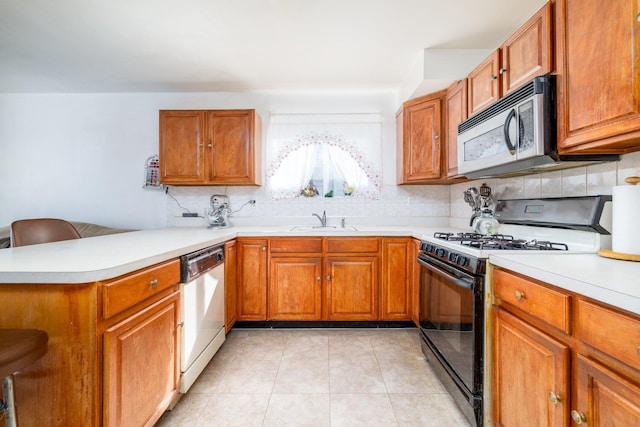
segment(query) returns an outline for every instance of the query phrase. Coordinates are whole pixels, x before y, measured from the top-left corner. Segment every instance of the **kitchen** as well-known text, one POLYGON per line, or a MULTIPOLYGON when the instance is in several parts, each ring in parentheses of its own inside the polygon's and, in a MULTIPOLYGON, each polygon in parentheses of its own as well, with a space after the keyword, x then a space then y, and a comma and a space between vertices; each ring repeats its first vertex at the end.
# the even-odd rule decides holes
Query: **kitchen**
MULTIPOLYGON (((309 93, 282 92, 278 93, 207 92, 193 93, 86 93, 31 93, 4 93, 0 99, 3 149, 8 153, 3 164, 2 197, 11 208, 0 211, 4 225, 19 217, 50 216, 89 221, 116 227, 150 229, 178 225, 203 225, 202 219, 181 218, 182 210, 174 200, 159 191, 141 190, 145 159, 157 152, 157 130, 158 110, 169 109, 256 108, 265 121, 272 112, 361 112, 382 111, 382 159, 395 158, 395 113, 399 104, 396 91, 309 93)), ((236 215, 235 224, 252 226, 284 216, 294 216, 296 221, 315 220, 310 213, 326 211, 330 221, 336 221, 345 216, 350 224, 396 225, 399 221, 427 226, 450 223, 461 228, 468 227, 469 209, 461 196, 468 187, 486 182, 500 198, 567 197, 611 193, 612 187, 622 184, 625 177, 639 174, 639 158, 637 153, 624 154, 620 162, 570 169, 520 177, 488 179, 481 182, 428 186, 395 186, 395 162, 382 162, 384 183, 379 200, 310 198, 305 200, 273 200, 263 187, 170 187, 169 193, 190 211, 201 212, 208 205, 211 194, 221 192, 230 196, 234 210, 249 200, 256 200, 255 206, 247 206, 236 215)), ((540 2, 528 10, 528 16, 540 6, 540 2)), ((510 31, 506 31, 493 45, 500 42, 510 31)), ((522 11, 521 23, 528 17, 522 11)))

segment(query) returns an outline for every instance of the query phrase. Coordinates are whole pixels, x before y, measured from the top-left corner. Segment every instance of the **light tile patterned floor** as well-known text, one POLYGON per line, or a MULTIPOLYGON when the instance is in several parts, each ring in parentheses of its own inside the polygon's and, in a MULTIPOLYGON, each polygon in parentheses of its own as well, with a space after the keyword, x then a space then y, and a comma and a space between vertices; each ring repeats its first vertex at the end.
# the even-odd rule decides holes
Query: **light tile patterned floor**
POLYGON ((385 426, 469 427, 468 423, 434 375, 421 352, 417 329, 234 329, 201 376, 173 410, 166 412, 156 425, 160 427, 251 426, 332 426, 385 426))

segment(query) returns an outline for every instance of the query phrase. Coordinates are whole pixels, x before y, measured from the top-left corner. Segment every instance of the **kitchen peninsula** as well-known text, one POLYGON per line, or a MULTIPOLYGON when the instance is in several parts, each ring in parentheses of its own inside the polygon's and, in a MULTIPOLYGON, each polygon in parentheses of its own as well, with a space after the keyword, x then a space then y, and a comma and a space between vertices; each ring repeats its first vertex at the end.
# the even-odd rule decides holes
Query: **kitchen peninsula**
MULTIPOLYGON (((38 327, 49 330, 50 348, 46 357, 16 376, 17 393, 20 400, 23 426, 36 425, 35 420, 48 425, 118 425, 124 416, 143 424, 151 419, 157 420, 177 393, 176 344, 179 328, 178 256, 207 246, 236 239, 258 238, 269 242, 273 239, 294 237, 343 238, 347 240, 362 238, 433 240, 433 232, 444 227, 356 226, 357 231, 309 232, 291 231, 291 226, 237 227, 220 230, 186 227, 141 231, 0 250, 0 323, 5 327, 38 327), (151 399, 136 398, 133 390, 145 397, 158 396, 152 407, 141 405, 151 399), (125 357, 142 357, 145 363, 122 364, 125 357), (157 279, 159 283, 150 291, 145 284, 157 279), (156 358, 152 348, 162 348, 164 353, 156 358), (149 375, 150 370, 161 370, 167 375, 149 375), (125 380, 139 381, 131 385, 117 374, 126 373, 125 380), (49 399, 34 398, 38 393, 45 393, 49 399), (160 377, 163 381, 149 381, 160 377)), ((594 254, 554 254, 555 259, 562 260, 566 274, 550 271, 544 267, 551 255, 533 254, 529 255, 502 255, 496 258, 497 263, 552 284, 640 315, 640 289, 629 286, 640 271, 640 264, 603 259, 594 254), (577 274, 583 264, 602 271, 613 271, 611 263, 615 263, 615 276, 577 274), (620 288, 611 278, 627 283, 620 288)))

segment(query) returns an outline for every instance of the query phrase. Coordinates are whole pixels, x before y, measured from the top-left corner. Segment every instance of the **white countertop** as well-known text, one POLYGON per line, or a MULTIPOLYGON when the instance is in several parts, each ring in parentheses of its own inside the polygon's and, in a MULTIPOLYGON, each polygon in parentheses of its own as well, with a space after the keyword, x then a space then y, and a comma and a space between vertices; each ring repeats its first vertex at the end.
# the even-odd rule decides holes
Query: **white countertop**
POLYGON ((602 257, 596 254, 564 254, 541 252, 507 253, 490 254, 489 259, 491 264, 509 269, 530 277, 635 313, 640 315, 640 263, 636 262, 616 260, 602 257))
MULTIPOLYGON (((139 231, 0 250, 0 283, 86 283, 113 278, 212 245, 239 237, 303 236, 407 236, 434 241, 433 234, 437 231, 458 231, 449 227, 416 225, 412 226, 356 226, 358 231, 337 231, 299 232, 291 231, 291 226, 236 226, 226 229, 208 229, 201 227, 180 227, 139 231)), ((594 254, 565 254, 527 251, 523 252, 502 252, 488 255, 491 263, 630 311, 640 315, 640 263, 607 259, 594 254)))
POLYGON ((291 226, 244 226, 225 229, 209 229, 201 227, 180 227, 138 231, 43 244, 4 249, 0 250, 0 283, 85 283, 113 278, 212 245, 238 237, 301 236, 325 235, 338 236, 412 236, 420 238, 428 234, 432 236, 435 230, 428 228, 413 230, 408 227, 387 226, 381 227, 359 226, 357 231, 345 231, 299 232, 291 231, 291 226))

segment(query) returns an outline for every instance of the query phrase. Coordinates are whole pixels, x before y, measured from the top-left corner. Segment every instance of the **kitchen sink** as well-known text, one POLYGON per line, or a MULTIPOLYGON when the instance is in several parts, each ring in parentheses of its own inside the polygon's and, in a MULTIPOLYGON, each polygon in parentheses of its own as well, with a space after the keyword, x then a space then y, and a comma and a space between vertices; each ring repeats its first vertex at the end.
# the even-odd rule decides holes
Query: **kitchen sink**
POLYGON ((302 225, 298 226, 295 226, 290 229, 290 231, 295 232, 351 232, 358 231, 356 227, 352 226, 341 227, 337 226, 319 226, 302 225))

